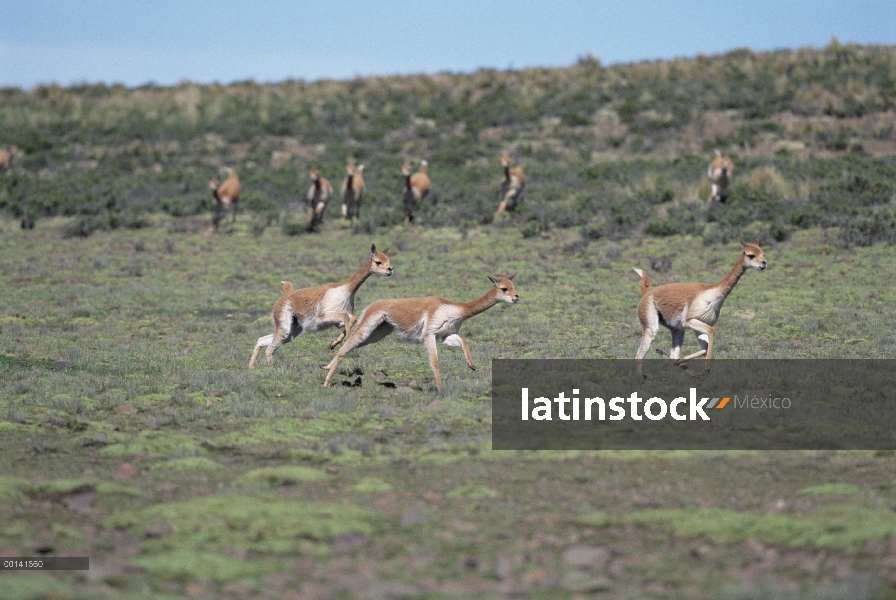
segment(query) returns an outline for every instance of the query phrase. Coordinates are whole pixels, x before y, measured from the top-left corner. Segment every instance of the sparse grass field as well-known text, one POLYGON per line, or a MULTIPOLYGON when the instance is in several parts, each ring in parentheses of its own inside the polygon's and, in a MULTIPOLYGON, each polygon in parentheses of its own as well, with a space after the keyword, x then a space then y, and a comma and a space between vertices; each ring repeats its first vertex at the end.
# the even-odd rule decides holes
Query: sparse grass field
MULTIPOLYGON (((90 555, 90 572, 0 573, 1 598, 363 598, 520 597, 875 598, 896 594, 896 454, 860 452, 495 452, 490 450, 490 360, 494 358, 632 358, 638 343, 636 266, 647 269, 654 282, 721 279, 741 251, 735 240, 707 247, 698 236, 583 239, 581 230, 556 228, 524 239, 516 223, 464 228, 381 228, 361 235, 330 221, 322 233, 288 237, 273 227, 256 236, 249 217, 210 239, 200 234, 208 220, 149 215, 146 228, 63 238, 70 221, 46 217, 30 232, 7 220, 0 227, 0 555, 90 555), (370 278, 358 293, 356 314, 374 299, 435 294, 466 301, 485 293, 489 276, 514 274, 521 304, 493 308, 463 326, 479 371, 468 370, 458 349, 439 347, 446 391, 437 395, 423 347, 391 339, 349 354, 332 389, 321 388, 335 330, 299 338, 279 350, 272 364, 246 369, 255 339, 272 331, 269 314, 284 278, 302 287, 346 278, 364 261, 371 242, 390 250, 395 276, 370 278), (659 274, 649 266, 670 256, 672 269, 659 274)), ((770 270, 747 273, 726 302, 718 327, 716 358, 893 358, 896 256, 887 245, 843 249, 835 230, 807 229, 765 246, 770 270)), ((669 349, 668 333, 654 345, 669 349)))

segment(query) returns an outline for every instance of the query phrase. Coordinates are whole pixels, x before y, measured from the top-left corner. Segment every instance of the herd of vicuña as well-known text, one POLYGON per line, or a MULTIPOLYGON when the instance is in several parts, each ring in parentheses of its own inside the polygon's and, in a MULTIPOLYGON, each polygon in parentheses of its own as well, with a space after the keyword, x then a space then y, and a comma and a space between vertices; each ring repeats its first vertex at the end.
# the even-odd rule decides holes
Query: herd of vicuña
MULTIPOLYGON (((394 332, 404 340, 423 344, 427 350, 437 389, 443 389, 436 343, 461 348, 469 368, 476 370, 467 343, 458 333, 463 322, 500 302, 515 303, 520 299, 510 278, 491 279, 493 285, 484 296, 469 302, 457 302, 436 296, 377 300, 365 309, 358 320, 353 314, 355 294, 371 274, 392 276, 393 268, 385 251, 379 253, 372 244, 369 259, 345 282, 297 289, 288 281, 282 281, 283 293, 273 308, 274 333, 258 338, 249 363, 253 368, 262 347, 269 364, 275 351, 304 332, 314 332, 331 327, 341 327, 340 335, 330 345, 331 350, 344 340, 344 345, 324 368, 328 370, 324 385, 329 386, 342 359, 355 348, 375 343, 394 332)), ((672 332, 671 352, 656 350, 682 366, 688 361, 705 355, 705 371, 710 369, 716 323, 725 300, 747 269, 765 270, 768 264, 757 240, 748 244, 741 242, 742 254, 727 275, 717 284, 690 283, 670 283, 654 287, 643 270, 634 268, 640 277, 641 298, 637 311, 642 330, 641 341, 635 357, 638 372, 642 374, 642 360, 649 350, 661 325, 672 332), (702 349, 682 358, 680 353, 686 330, 693 330, 702 349)), ((431 187, 426 160, 421 160, 419 170, 412 173, 412 164, 408 161, 402 166, 404 222, 410 225, 431 187)), ((227 178, 222 182, 213 177, 209 182, 214 202, 214 212, 209 235, 217 229, 230 208, 234 223, 242 188, 235 169, 225 168, 227 178)), ((503 172, 495 221, 516 208, 524 193, 526 177, 521 166, 510 167, 510 155, 500 156, 503 172)), ((349 220, 358 218, 365 193, 364 166, 349 161, 340 191, 342 217, 349 220)), ((312 231, 322 224, 327 207, 333 196, 333 185, 312 166, 307 173, 312 183, 305 197, 309 227, 312 231)), ((710 184, 709 203, 725 202, 734 170, 733 161, 717 149, 706 173, 710 184)), ((0 149, 0 171, 10 171, 18 148, 0 149)))
MULTIPOLYGON (((266 348, 266 359, 269 364, 275 351, 304 332, 315 332, 332 327, 340 327, 340 334, 330 345, 331 350, 345 342, 330 362, 322 367, 327 370, 324 386, 329 387, 341 361, 351 350, 380 341, 393 332, 406 341, 424 344, 438 391, 443 389, 436 344, 461 348, 468 367, 476 370, 467 342, 458 333, 463 322, 501 302, 515 304, 520 300, 511 278, 489 278, 493 285, 481 298, 467 302, 458 302, 435 296, 376 300, 366 308, 357 320, 353 313, 355 293, 372 274, 392 276, 393 268, 385 250, 379 253, 372 244, 369 259, 345 282, 298 289, 289 281, 282 281, 283 293, 273 308, 274 333, 258 338, 249 363, 254 368, 260 349, 266 348)), ((643 375, 642 362, 662 325, 672 333, 671 352, 656 350, 682 366, 688 361, 705 355, 705 370, 709 372, 716 324, 725 300, 747 269, 765 270, 768 264, 757 240, 748 244, 741 242, 742 254, 727 275, 718 283, 670 283, 654 287, 642 269, 634 268, 640 277, 641 300, 636 309, 642 330, 641 340, 635 359, 638 373, 643 375), (682 358, 680 353, 686 330, 693 330, 702 349, 682 358)), ((405 181, 403 200, 406 224, 412 223, 417 209, 430 190, 427 161, 421 160, 419 172, 413 173, 411 162, 405 162, 401 171, 405 181)), ((526 177, 521 167, 510 167, 510 157, 506 155, 500 157, 505 176, 500 187, 500 201, 495 215, 496 219, 515 208, 524 191, 526 177)), ((342 216, 350 220, 358 217, 364 194, 363 165, 348 163, 341 188, 342 216)), ((332 183, 320 176, 319 168, 313 167, 308 170, 312 184, 306 195, 310 230, 322 223, 325 210, 333 195, 332 183)), ((213 227, 217 228, 228 206, 233 206, 234 218, 241 188, 235 172, 227 168, 228 178, 220 185, 214 178, 210 183, 215 201, 213 227)), ((711 188, 709 202, 725 202, 734 167, 731 159, 718 152, 707 170, 711 188)))

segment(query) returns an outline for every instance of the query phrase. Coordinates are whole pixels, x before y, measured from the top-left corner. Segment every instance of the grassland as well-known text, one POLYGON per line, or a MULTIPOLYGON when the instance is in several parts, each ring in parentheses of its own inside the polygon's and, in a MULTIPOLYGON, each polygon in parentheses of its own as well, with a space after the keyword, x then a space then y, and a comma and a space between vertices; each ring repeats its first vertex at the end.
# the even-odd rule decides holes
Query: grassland
MULTIPOLYGON (((639 339, 636 265, 656 282, 721 280, 741 251, 736 238, 760 238, 771 268, 746 274, 727 300, 717 328, 715 358, 893 358, 896 256, 895 49, 832 44, 823 49, 725 55, 607 67, 589 57, 568 68, 256 85, 154 87, 87 86, 0 90, 0 143, 23 149, 0 179, 0 555, 90 555, 90 572, 0 573, 0 598, 583 598, 882 598, 896 595, 896 455, 890 452, 497 452, 490 449, 490 360, 497 358, 633 358, 639 339), (437 393, 423 347, 388 340, 354 352, 342 362, 334 388, 321 388, 335 330, 300 338, 278 350, 272 365, 246 368, 256 338, 271 332, 270 311, 286 278, 299 287, 343 280, 364 261, 371 243, 389 250, 396 275, 369 279, 357 295, 358 310, 377 298, 437 295, 468 301, 486 292, 490 276, 513 274, 522 302, 497 306, 463 325, 478 371, 470 371, 456 348, 440 347, 444 392, 437 393), (347 159, 365 162, 368 193, 361 220, 347 227, 332 204, 320 233, 305 233, 299 205, 311 164, 337 182, 347 159), (237 168, 245 188, 239 220, 208 237, 210 198, 206 183, 224 165, 237 168), (415 227, 400 225, 401 163, 428 158, 434 187, 415 227), (496 156, 509 149, 528 174, 526 198, 511 217, 492 223, 500 174, 496 156), (715 147, 734 156, 736 171, 728 203, 706 207, 705 167, 715 147)), ((670 346, 664 331, 654 346, 670 346)))
MULTIPOLYGON (((638 344, 637 280, 630 266, 649 267, 651 257, 672 257, 672 269, 653 277, 658 281, 722 278, 740 250, 735 242, 707 248, 691 236, 585 241, 576 228, 525 238, 513 227, 380 229, 374 237, 331 223, 322 233, 293 237, 272 228, 258 237, 244 220, 223 235, 202 236, 205 222, 156 216, 146 229, 98 232, 87 238, 60 238, 67 221, 50 219, 31 232, 3 221, 0 286, 4 310, 0 340, 0 456, 3 554, 90 554, 92 571, 1 575, 4 598, 317 597, 577 597, 600 593, 615 597, 878 597, 894 580, 893 454, 854 452, 507 453, 490 451, 490 358, 631 357, 638 344), (347 357, 333 389, 321 388, 331 334, 302 337, 278 351, 273 366, 246 367, 255 339, 271 330, 269 312, 284 277, 304 286, 343 278, 363 261, 370 242, 389 247, 396 275, 370 279, 358 293, 361 307, 376 298, 431 294, 470 300, 489 288, 486 276, 515 272, 522 303, 494 308, 464 325, 479 372, 469 371, 456 349, 441 348, 445 393, 437 395, 423 348, 388 340, 347 357)), ((718 358, 829 357, 893 357, 895 290, 881 284, 881 274, 894 272, 896 258, 887 246, 841 249, 834 231, 810 230, 766 247, 770 270, 748 273, 725 304, 716 345, 718 358)))

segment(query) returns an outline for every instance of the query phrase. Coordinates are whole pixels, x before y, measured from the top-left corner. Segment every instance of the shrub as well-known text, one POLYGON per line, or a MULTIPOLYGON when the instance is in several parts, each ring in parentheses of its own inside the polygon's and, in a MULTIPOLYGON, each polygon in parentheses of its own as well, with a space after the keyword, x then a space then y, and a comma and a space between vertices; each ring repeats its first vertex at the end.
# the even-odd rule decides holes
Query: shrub
POLYGON ((892 244, 896 243, 896 211, 893 206, 877 207, 862 215, 845 222, 840 230, 840 238, 845 247, 858 246, 871 246, 877 243, 883 243, 892 244))

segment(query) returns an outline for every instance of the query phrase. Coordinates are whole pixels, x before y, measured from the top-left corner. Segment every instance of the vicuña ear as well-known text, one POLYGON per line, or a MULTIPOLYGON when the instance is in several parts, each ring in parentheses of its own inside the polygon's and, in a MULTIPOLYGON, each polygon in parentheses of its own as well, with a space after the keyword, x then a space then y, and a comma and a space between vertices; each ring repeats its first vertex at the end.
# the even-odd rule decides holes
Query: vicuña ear
POLYGON ((373 257, 376 253, 376 249, 375 244, 372 244, 371 247, 371 257, 373 257))
POLYGON ((508 276, 507 279, 511 281, 512 281, 515 276, 515 272, 514 274, 508 276))
POLYGON ((386 249, 381 252, 384 254, 388 254, 388 253, 390 249, 390 247, 387 247, 386 249))
POLYGON ((754 244, 758 246, 760 245, 760 242, 758 237, 756 237, 755 240, 754 244))
POLYGON ((743 248, 745 248, 746 244, 738 237, 738 241, 743 248))
POLYGON ((489 276, 488 277, 488 278, 491 282, 497 286, 497 282, 493 277, 489 276))

